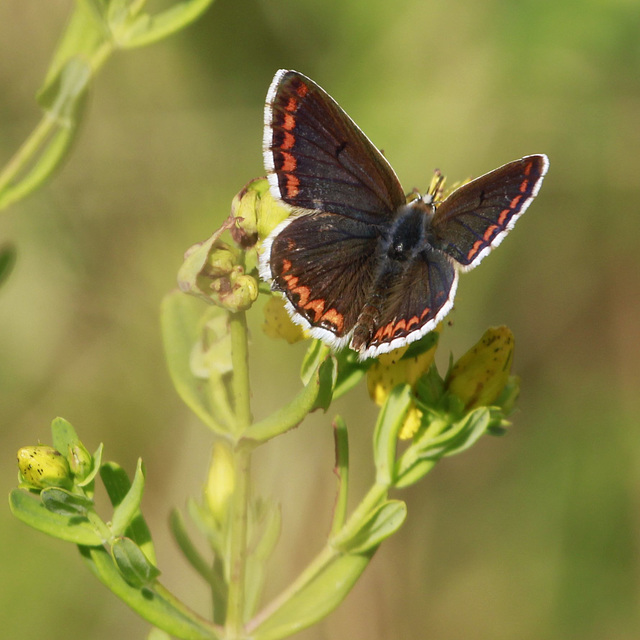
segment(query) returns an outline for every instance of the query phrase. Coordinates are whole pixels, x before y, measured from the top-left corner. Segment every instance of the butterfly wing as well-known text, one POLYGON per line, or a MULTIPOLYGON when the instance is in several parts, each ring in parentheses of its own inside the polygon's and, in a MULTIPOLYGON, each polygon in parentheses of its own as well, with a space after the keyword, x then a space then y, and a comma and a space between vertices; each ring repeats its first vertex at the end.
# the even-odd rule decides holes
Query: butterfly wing
POLYGON ((336 102, 321 88, 310 79, 295 71, 280 70, 276 73, 267 95, 265 110, 264 159, 273 195, 294 208, 328 212, 374 224, 388 221, 397 207, 405 203, 404 192, 393 169, 381 153, 336 102))
POLYGON ((496 246, 500 243, 537 194, 548 168, 548 158, 544 155, 532 155, 509 163, 462 186, 455 191, 438 206, 431 224, 434 247, 446 253, 457 262, 461 270, 466 271, 475 267, 496 246))
POLYGON ((376 269, 379 247, 378 234, 372 225, 326 212, 320 212, 290 218, 280 225, 266 241, 261 259, 261 277, 273 281, 272 288, 284 294, 289 312, 294 320, 309 330, 314 337, 325 340, 335 348, 346 346, 372 284, 376 269))
POLYGON ((457 286, 458 274, 448 257, 440 251, 426 248, 407 264, 387 262, 386 269, 377 279, 367 305, 359 318, 350 347, 360 352, 361 359, 377 356, 415 341, 434 329, 438 323, 451 309, 457 286))

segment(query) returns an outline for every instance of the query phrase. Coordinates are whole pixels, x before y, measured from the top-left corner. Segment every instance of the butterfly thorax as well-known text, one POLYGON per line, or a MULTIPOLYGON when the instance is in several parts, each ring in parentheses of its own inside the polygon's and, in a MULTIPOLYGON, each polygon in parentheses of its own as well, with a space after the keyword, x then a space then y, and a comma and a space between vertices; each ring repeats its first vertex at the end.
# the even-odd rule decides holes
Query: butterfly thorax
POLYGON ((396 212, 394 219, 388 234, 383 237, 383 254, 394 261, 405 262, 414 258, 416 254, 425 249, 428 243, 428 232, 433 211, 431 206, 420 200, 401 206, 396 212))

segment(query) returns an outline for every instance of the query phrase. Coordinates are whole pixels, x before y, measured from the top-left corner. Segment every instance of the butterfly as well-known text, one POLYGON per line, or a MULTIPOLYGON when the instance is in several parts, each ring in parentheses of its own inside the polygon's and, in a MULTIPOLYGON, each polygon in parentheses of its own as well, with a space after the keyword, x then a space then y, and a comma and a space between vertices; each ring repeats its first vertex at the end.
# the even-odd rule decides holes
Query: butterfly
POLYGON ((452 308, 460 273, 474 269, 505 237, 536 196, 549 166, 546 155, 530 155, 509 163, 459 187, 439 203, 432 194, 407 198, 390 163, 338 104, 318 84, 294 70, 278 70, 266 97, 263 149, 271 194, 293 211, 264 241, 259 274, 283 295, 291 319, 337 350, 348 345, 364 360, 409 344, 433 330, 452 308))

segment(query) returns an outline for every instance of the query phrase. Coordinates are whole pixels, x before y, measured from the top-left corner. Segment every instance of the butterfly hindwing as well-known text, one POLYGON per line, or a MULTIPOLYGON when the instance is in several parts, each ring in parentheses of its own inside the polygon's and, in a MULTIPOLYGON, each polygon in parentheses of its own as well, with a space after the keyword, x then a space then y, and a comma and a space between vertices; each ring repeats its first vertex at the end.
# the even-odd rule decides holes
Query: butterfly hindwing
POLYGON ((371 225, 325 212, 321 212, 290 218, 280 226, 266 243, 261 262, 261 276, 274 282, 271 287, 284 293, 293 318, 309 330, 314 337, 324 339, 335 347, 344 346, 349 339, 374 278, 379 243, 375 229, 371 225))
POLYGON ((361 352, 361 358, 371 357, 405 345, 418 339, 435 328, 437 324, 451 309, 457 286, 458 274, 451 262, 442 252, 426 248, 407 264, 402 265, 390 263, 375 283, 370 297, 376 308, 365 307, 355 330, 351 346, 361 352), (393 272, 399 268, 402 272, 393 272))
POLYGON ((382 219, 389 219, 397 207, 404 203, 405 197, 400 182, 386 159, 335 101, 310 79, 295 71, 280 70, 275 76, 268 93, 265 112, 264 151, 265 162, 273 195, 294 208, 329 212, 374 223, 382 219))
POLYGON ((544 155, 532 155, 509 163, 458 188, 438 206, 432 221, 433 243, 436 248, 442 250, 457 262, 463 271, 472 269, 496 246, 500 243, 537 194, 548 167, 548 158, 544 155))

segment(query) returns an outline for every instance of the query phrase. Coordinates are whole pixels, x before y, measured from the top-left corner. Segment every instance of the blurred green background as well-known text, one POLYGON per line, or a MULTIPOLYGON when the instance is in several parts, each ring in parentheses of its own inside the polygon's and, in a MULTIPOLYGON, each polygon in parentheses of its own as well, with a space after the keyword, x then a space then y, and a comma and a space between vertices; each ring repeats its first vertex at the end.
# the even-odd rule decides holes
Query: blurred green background
MULTIPOLYGON (((138 455, 145 459, 148 477, 144 508, 156 541, 164 583, 207 614, 208 594, 176 552, 165 526, 170 508, 201 492, 212 437, 178 400, 164 366, 158 319, 160 298, 172 288, 185 248, 210 235, 228 213, 231 198, 250 179, 263 173, 261 151, 263 100, 273 74, 280 67, 299 69, 326 88, 385 153, 407 189, 425 189, 436 166, 453 180, 478 175, 525 154, 547 152, 552 166, 537 200, 509 238, 477 271, 463 277, 439 354, 441 364, 469 348, 489 325, 508 324, 517 336, 515 368, 524 385, 514 428, 504 439, 486 438, 467 454, 443 461, 423 482, 400 496, 409 502, 408 522, 381 550, 346 602, 319 627, 300 633, 301 640, 340 639, 634 639, 640 637, 639 307, 640 303, 640 7, 635 0, 473 1, 218 0, 199 23, 161 44, 115 55, 96 80, 79 141, 65 166, 43 190, 0 215, 0 239, 16 243, 19 261, 0 295, 0 479, 6 493, 16 482, 15 452, 20 446, 50 441, 49 422, 58 414, 71 421, 91 451, 103 440, 107 456, 133 471, 138 455)), ((75 548, 29 529, 0 509, 0 627, 5 638, 143 638, 149 628, 87 573, 75 548)), ((260 492, 282 501, 284 533, 271 566, 271 596, 288 583, 312 556, 326 537, 334 490, 331 415, 315 415, 299 429, 274 441, 255 455, 260 492)), ((5 163, 41 117, 34 98, 73 3, 68 0, 45 3, 5 0, 0 5, 0 165, 5 163)), ((297 390, 302 345, 287 347, 263 336, 259 308, 252 314, 252 371, 255 414, 262 417, 297 390)), ((370 441, 375 412, 362 388, 336 403, 350 426, 355 492, 371 481, 370 441)))

